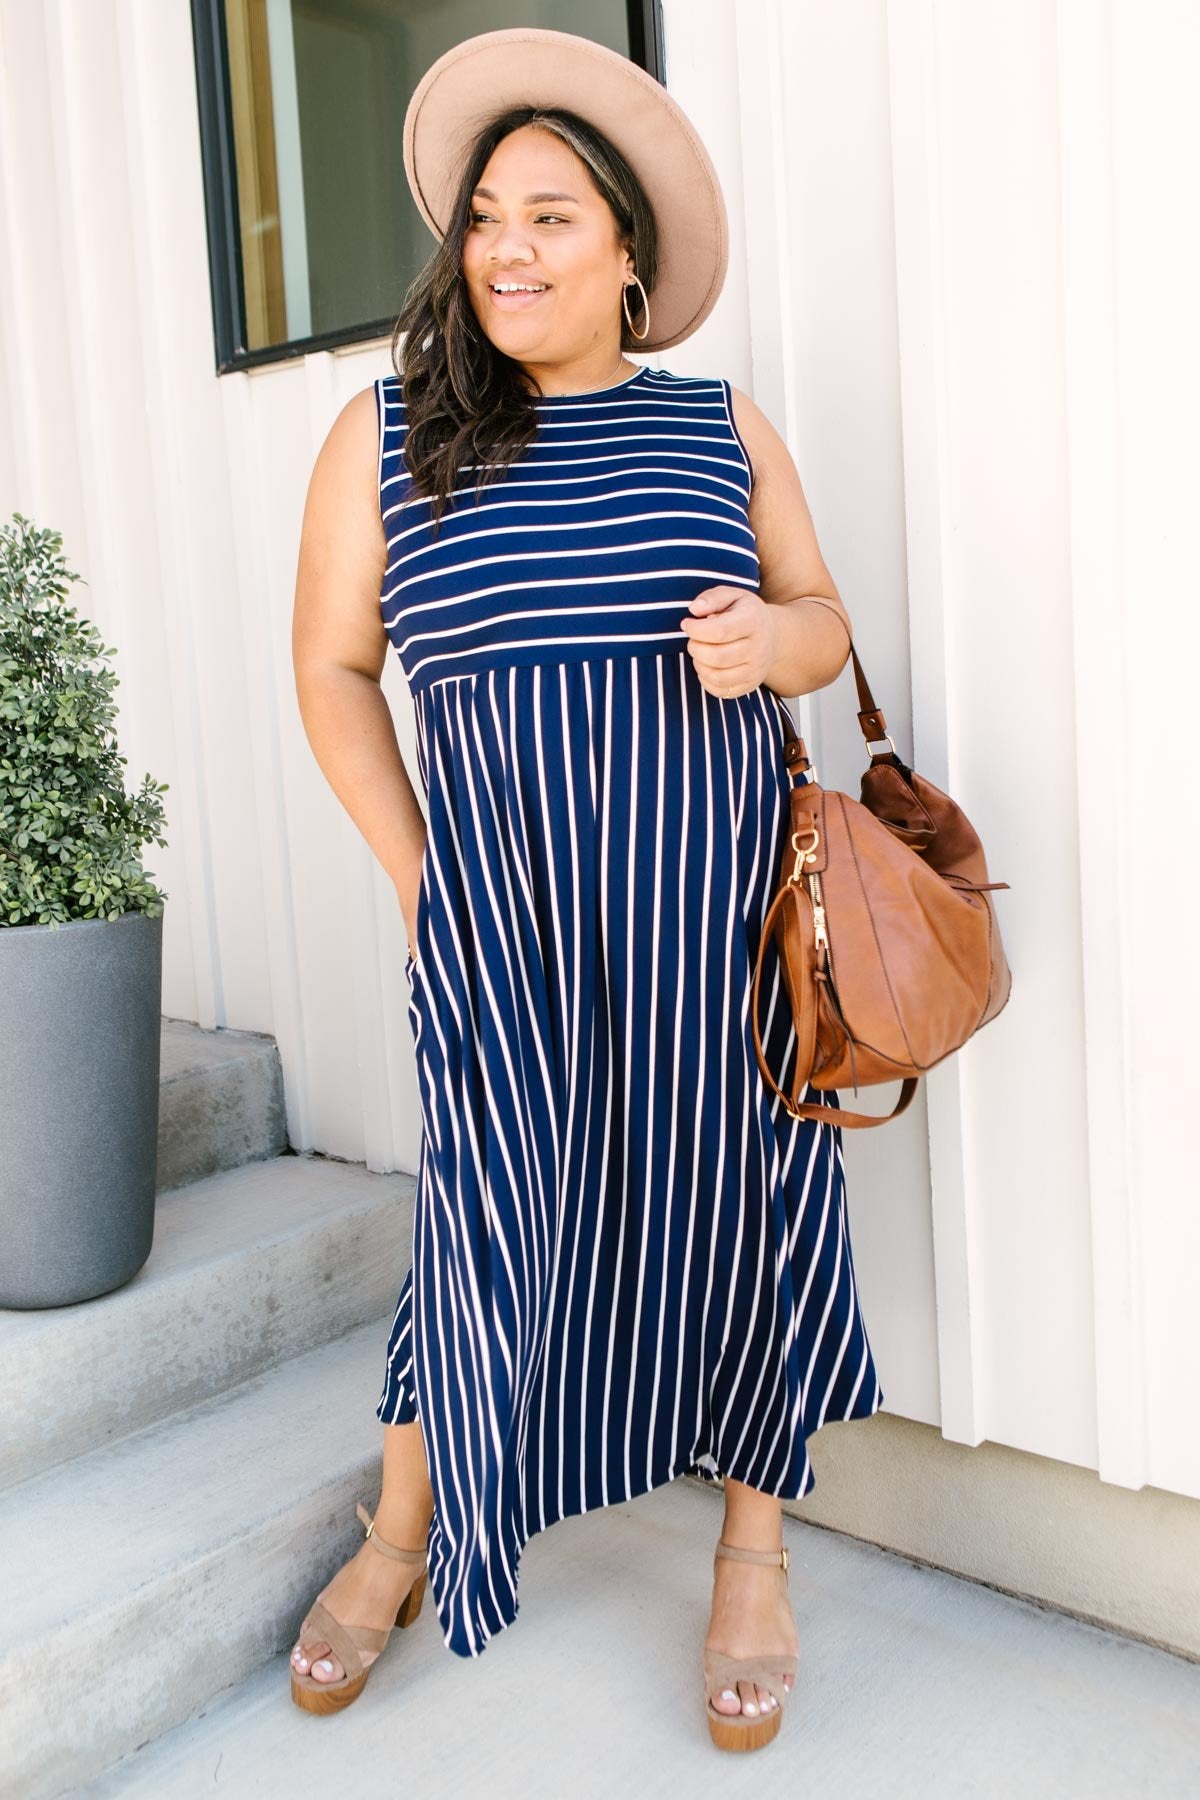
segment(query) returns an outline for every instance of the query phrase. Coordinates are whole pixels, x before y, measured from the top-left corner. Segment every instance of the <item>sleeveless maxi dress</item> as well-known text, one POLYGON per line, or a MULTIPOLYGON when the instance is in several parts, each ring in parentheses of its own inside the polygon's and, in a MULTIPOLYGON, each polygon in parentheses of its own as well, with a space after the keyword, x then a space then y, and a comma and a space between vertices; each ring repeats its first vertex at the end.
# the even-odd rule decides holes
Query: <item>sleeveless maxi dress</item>
MULTIPOLYGON (((378 379, 380 507, 389 549, 380 609, 411 690, 427 822, 415 935, 404 969, 422 1116, 411 1263, 394 1314, 377 1417, 390 1425, 421 1419, 435 1501, 428 1541, 429 1584, 446 1646, 473 1657, 516 1618, 519 1558, 529 1537, 566 1516, 636 1497, 686 1472, 798 1499, 815 1485, 805 1440, 826 1421, 871 1416, 884 1401, 859 1304, 849 1232, 840 1126, 791 1119, 761 1082, 749 1019, 752 972, 786 837, 789 776, 781 748, 795 724, 773 689, 721 700, 701 686, 679 625, 692 598, 716 583, 757 589, 758 562, 747 510, 751 468, 733 418, 728 382, 646 368, 605 390, 539 399, 536 441, 474 499, 475 467, 462 471, 436 540, 403 460, 405 409, 399 376, 378 379)), ((764 960, 759 1026, 769 1063, 781 1083, 796 1041, 774 945, 764 960)))

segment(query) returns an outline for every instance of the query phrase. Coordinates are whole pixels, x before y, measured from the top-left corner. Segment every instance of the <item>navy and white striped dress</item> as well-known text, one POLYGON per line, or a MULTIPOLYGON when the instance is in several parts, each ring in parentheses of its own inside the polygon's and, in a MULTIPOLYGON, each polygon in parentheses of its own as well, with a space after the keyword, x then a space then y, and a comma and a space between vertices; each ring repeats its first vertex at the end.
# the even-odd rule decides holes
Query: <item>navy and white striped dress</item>
MULTIPOLYGON (((805 1439, 826 1421, 870 1416, 884 1400, 857 1297, 838 1126, 793 1120, 765 1091, 754 1054, 749 993, 761 926, 780 872, 790 779, 780 752, 795 723, 772 689, 720 700, 701 686, 679 625, 695 595, 718 583, 758 589, 748 460, 732 417, 728 382, 646 369, 593 394, 541 398, 536 441, 474 501, 475 468, 463 472, 436 541, 402 458, 406 414, 398 376, 378 380, 380 505, 390 551, 380 605, 411 689, 428 819, 413 952, 405 963, 423 1123, 411 1265, 399 1297, 376 1415, 387 1424, 421 1419, 436 1503, 428 1541, 430 1587, 447 1646, 472 1657, 516 1618, 519 1558, 529 1537, 564 1517, 634 1497, 686 1473, 729 1476, 781 1497, 800 1498, 815 1484, 805 1439)), ((773 946, 764 965, 759 1029, 777 1079, 788 1066, 795 1035, 773 946)))

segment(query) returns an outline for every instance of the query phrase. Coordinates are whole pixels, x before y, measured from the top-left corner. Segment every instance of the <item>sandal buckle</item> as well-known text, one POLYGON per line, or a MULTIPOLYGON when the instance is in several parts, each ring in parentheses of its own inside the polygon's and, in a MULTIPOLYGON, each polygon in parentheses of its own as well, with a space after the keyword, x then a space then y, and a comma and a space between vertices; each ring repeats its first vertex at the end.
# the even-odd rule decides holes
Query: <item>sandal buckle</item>
POLYGON ((788 1547, 785 1544, 781 1549, 781 1567, 785 1572, 788 1570, 790 1562, 788 1547))

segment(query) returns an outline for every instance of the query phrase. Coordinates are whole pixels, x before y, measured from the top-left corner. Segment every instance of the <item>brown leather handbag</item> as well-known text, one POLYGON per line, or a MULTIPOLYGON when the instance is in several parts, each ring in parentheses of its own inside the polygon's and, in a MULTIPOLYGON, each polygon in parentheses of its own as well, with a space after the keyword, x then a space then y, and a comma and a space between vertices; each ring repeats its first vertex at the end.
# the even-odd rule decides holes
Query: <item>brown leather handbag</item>
POLYGON ((753 978, 752 1011, 756 1056, 765 1080, 792 1117, 866 1128, 894 1120, 911 1102, 921 1075, 956 1050, 1005 1006, 1012 982, 990 893, 1010 884, 989 881, 981 841, 957 803, 901 761, 851 645, 863 734, 872 759, 861 780, 861 801, 818 785, 802 738, 788 738, 783 751, 789 772, 813 776, 791 787, 789 840, 782 859, 779 888, 765 917, 753 978), (765 1061, 759 1029, 759 993, 764 954, 774 937, 798 1038, 790 1094, 779 1087, 765 1061), (798 1099, 809 1083, 821 1091, 880 1084, 901 1079, 901 1093, 892 1113, 876 1116, 798 1099))

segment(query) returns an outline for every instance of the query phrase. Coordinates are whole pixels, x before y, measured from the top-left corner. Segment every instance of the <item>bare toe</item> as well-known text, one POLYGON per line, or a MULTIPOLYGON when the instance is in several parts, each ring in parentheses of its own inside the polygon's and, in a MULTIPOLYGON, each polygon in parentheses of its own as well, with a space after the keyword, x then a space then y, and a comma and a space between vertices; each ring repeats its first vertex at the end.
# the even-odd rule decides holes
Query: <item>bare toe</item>
POLYGON ((342 1667, 336 1658, 330 1655, 320 1657, 312 1663, 312 1674, 317 1681, 326 1683, 335 1681, 341 1678, 343 1672, 342 1667))
POLYGON ((330 1654, 332 1648, 325 1640, 318 1638, 306 1638, 302 1635, 293 1656, 294 1665, 300 1673, 311 1673, 314 1679, 324 1682, 340 1679, 341 1664, 330 1654))

